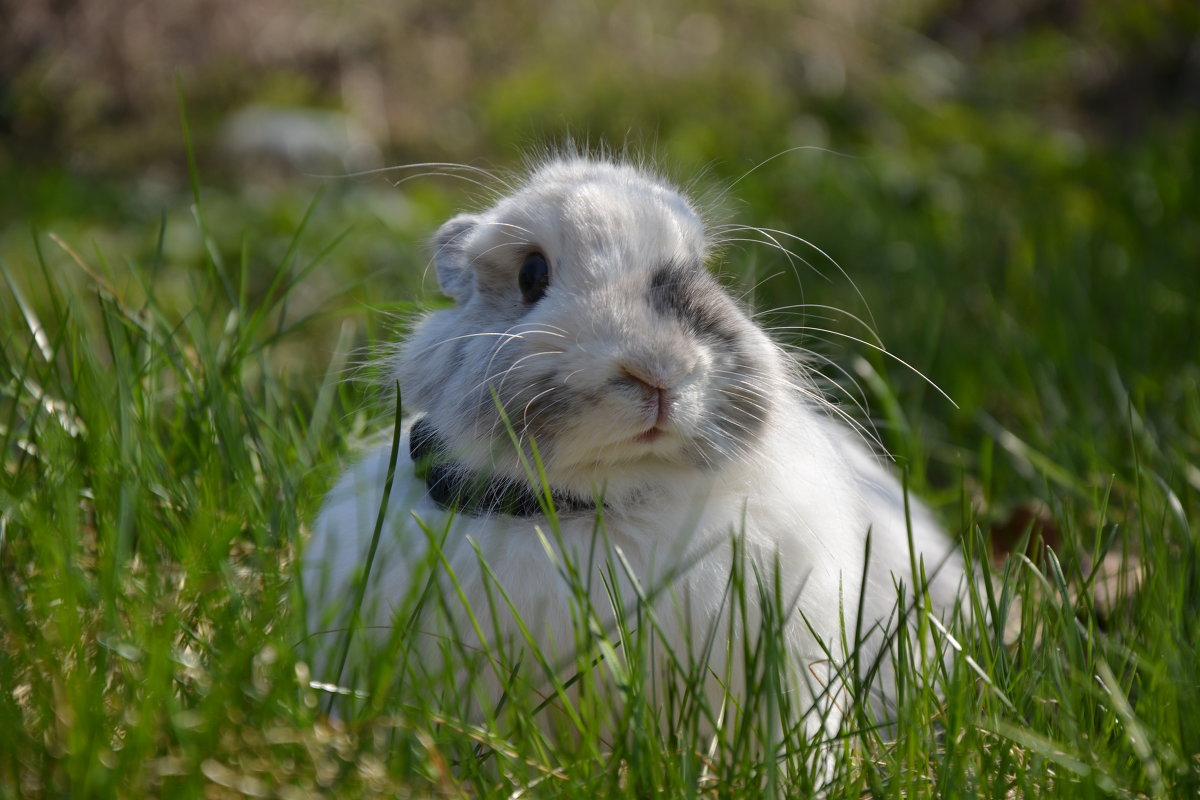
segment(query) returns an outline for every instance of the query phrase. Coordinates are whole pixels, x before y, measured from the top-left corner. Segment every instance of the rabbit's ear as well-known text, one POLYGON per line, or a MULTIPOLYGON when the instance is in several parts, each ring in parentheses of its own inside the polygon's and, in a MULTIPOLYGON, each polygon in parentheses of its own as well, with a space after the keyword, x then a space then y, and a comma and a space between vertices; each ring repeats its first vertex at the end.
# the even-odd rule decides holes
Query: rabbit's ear
POLYGON ((460 304, 466 302, 472 294, 474 286, 473 274, 467 262, 464 246, 466 240, 479 222, 479 216, 468 214, 459 214, 442 225, 435 236, 433 242, 435 250, 433 256, 439 283, 442 292, 460 304))

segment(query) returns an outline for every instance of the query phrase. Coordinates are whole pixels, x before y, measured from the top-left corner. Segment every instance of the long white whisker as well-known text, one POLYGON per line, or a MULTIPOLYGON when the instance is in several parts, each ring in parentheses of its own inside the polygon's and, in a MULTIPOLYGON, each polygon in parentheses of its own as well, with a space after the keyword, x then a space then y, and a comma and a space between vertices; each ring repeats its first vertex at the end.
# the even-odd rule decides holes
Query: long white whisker
MULTIPOLYGON (((515 364, 506 367, 485 377, 472 386, 468 391, 470 395, 482 389, 486 386, 492 386, 498 391, 503 388, 504 383, 511 374, 519 369, 529 366, 515 364)), ((550 354, 548 353, 536 353, 532 355, 550 354)), ((519 396, 520 392, 516 395, 519 396)))
POLYGON ((528 243, 521 241, 509 241, 507 242, 501 242, 475 255, 472 261, 475 261, 496 251, 506 247, 519 247, 526 246, 528 243))
POLYGON ((553 392, 559 387, 555 386, 551 386, 531 398, 525 405, 522 415, 523 420, 527 426, 528 424, 528 415, 530 407, 541 397, 553 392))
POLYGON ((486 367, 484 372, 491 372, 495 360, 500 354, 504 347, 513 341, 523 339, 527 336, 531 336, 540 333, 550 336, 560 338, 566 338, 562 335, 551 331, 542 331, 536 328, 516 333, 511 333, 522 325, 519 323, 507 329, 501 336, 506 338, 499 342, 494 349, 486 367))
POLYGON ((915 367, 883 347, 866 340, 839 331, 809 326, 778 326, 776 330, 795 330, 816 332, 845 338, 871 348, 892 359, 909 370, 928 384, 957 409, 957 403, 931 379, 915 367))
MULTIPOLYGON (((839 307, 825 304, 813 303, 802 303, 783 306, 765 310, 751 315, 756 319, 760 317, 769 318, 787 311, 796 310, 806 311, 810 309, 821 309, 831 311, 857 323, 873 336, 878 344, 882 346, 882 340, 873 326, 873 323, 869 323, 853 313, 839 307)), ((764 328, 769 331, 775 330, 774 327, 769 326, 764 328)), ((832 322, 833 318, 821 317, 832 322)), ((805 317, 809 316, 806 312, 805 317)))
POLYGON ((499 197, 500 193, 486 183, 466 176, 447 171, 431 171, 409 176, 388 182, 395 188, 396 188, 410 181, 426 177, 443 177, 454 178, 474 185, 484 190, 495 197, 499 197))
POLYGON ((507 341, 513 339, 518 339, 531 334, 538 334, 560 338, 565 338, 565 335, 549 330, 535 329, 521 333, 497 332, 483 332, 466 334, 450 337, 433 342, 417 351, 413 355, 424 355, 430 351, 443 345, 466 339, 490 337, 507 341))
POLYGON ((529 229, 514 223, 498 220, 488 220, 485 224, 491 227, 504 228, 510 228, 520 233, 525 234, 531 238, 533 238, 533 232, 529 229))
POLYGON ((731 189, 750 175, 775 160, 795 152, 811 150, 844 158, 855 158, 848 154, 839 152, 831 149, 816 145, 799 145, 781 151, 759 162, 728 185, 727 189, 731 189))
POLYGON ((781 252, 787 259, 797 282, 801 284, 801 277, 794 261, 799 261, 804 264, 826 282, 831 282, 829 278, 809 261, 786 247, 769 235, 756 228, 748 227, 743 227, 744 230, 761 233, 767 240, 736 237, 727 237, 722 241, 733 242, 741 242, 751 244, 766 245, 781 252))
POLYGON ((856 283, 845 269, 832 256, 815 244, 804 238, 788 231, 766 228, 751 228, 763 234, 770 236, 772 241, 776 241, 773 237, 778 236, 790 238, 814 250, 827 260, 847 281, 858 296, 871 319, 872 327, 876 326, 873 316, 864 296, 856 283))
POLYGON ((310 177, 328 179, 352 179, 385 175, 401 171, 419 169, 424 171, 390 182, 395 187, 414 179, 425 177, 448 177, 464 181, 482 188, 490 195, 497 198, 501 195, 494 186, 461 173, 473 173, 481 176, 493 184, 498 184, 508 188, 506 183, 489 170, 471 165, 448 162, 423 162, 374 168, 366 170, 351 171, 338 174, 305 173, 310 177))

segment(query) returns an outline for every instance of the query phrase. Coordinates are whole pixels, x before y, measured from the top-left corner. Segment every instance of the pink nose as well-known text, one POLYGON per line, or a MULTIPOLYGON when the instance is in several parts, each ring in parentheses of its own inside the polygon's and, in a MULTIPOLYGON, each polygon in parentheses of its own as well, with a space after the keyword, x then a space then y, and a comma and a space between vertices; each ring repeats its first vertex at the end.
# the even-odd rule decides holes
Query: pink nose
POLYGON ((625 360, 619 366, 620 371, 635 382, 642 384, 651 389, 662 390, 672 388, 673 381, 660 370, 633 360, 625 360))
POLYGON ((670 417, 672 405, 670 393, 673 388, 672 382, 658 374, 653 370, 631 362, 625 362, 620 365, 621 372, 633 382, 644 387, 652 394, 651 400, 656 406, 656 427, 666 423, 670 417))
POLYGON ((683 347, 674 347, 671 342, 666 341, 647 346, 627 348, 618 354, 615 366, 618 372, 652 389, 674 390, 692 374, 698 363, 698 353, 683 347))

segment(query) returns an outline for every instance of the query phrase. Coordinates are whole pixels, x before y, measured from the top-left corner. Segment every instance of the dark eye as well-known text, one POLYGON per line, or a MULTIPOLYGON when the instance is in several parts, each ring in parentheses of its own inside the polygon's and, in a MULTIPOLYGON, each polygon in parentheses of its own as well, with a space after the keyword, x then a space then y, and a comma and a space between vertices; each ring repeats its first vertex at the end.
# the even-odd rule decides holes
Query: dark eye
POLYGON ((549 265, 545 257, 540 252, 534 252, 526 256, 519 273, 518 281, 524 303, 532 305, 542 298, 550 282, 550 272, 549 265))

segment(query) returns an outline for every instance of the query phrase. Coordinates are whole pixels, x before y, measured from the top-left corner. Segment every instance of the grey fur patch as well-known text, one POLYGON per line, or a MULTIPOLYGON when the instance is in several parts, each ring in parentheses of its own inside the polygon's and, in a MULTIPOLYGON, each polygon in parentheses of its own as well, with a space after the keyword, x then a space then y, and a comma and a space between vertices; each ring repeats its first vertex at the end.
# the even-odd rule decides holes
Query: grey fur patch
POLYGON ((740 347, 734 347, 731 370, 739 375, 745 383, 739 383, 723 390, 717 413, 717 427, 729 440, 747 445, 758 438, 765 426, 765 419, 768 409, 768 396, 762 385, 761 375, 765 367, 758 359, 748 354, 740 347))
POLYGON ((449 371, 452 375, 458 373, 463 367, 465 363, 465 353, 467 345, 467 340, 463 338, 458 338, 453 344, 451 353, 449 359, 450 366, 449 371))
POLYGON ((652 308, 658 313, 675 317, 694 334, 714 346, 718 362, 728 385, 721 389, 712 424, 712 436, 696 444, 695 462, 702 466, 713 466, 752 446, 764 430, 770 395, 762 377, 767 365, 754 355, 742 313, 707 271, 699 264, 688 265, 671 262, 652 274, 647 296, 652 308))
POLYGON ((687 265, 672 262, 658 269, 651 277, 648 292, 648 299, 652 307, 660 314, 675 316, 698 336, 730 345, 738 341, 738 332, 735 324, 730 322, 731 315, 736 317, 737 313, 717 283, 699 264, 687 265))
MULTIPOLYGON (((527 366, 522 368, 510 378, 506 372, 491 383, 516 432, 522 436, 532 436, 543 445, 548 445, 572 414, 564 409, 574 409, 580 401, 578 393, 561 385, 554 367, 535 369, 527 366)), ((489 390, 485 389, 483 403, 492 417, 496 417, 496 409, 489 390)), ((510 366, 527 354, 523 347, 512 348, 510 366)))

